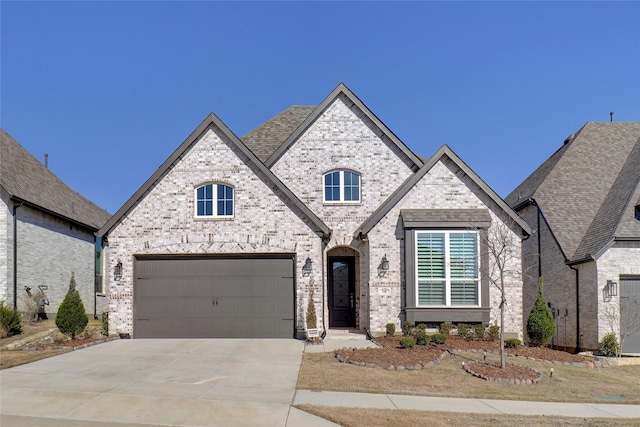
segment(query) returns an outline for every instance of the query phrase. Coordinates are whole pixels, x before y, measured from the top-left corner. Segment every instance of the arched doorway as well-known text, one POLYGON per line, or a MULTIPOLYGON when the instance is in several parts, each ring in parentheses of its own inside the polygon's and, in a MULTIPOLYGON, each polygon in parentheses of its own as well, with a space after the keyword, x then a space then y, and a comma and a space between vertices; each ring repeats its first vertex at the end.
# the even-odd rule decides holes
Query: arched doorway
POLYGON ((349 247, 338 247, 327 252, 327 271, 329 328, 357 328, 358 324, 357 316, 359 301, 358 295, 359 273, 359 257, 357 251, 349 247))

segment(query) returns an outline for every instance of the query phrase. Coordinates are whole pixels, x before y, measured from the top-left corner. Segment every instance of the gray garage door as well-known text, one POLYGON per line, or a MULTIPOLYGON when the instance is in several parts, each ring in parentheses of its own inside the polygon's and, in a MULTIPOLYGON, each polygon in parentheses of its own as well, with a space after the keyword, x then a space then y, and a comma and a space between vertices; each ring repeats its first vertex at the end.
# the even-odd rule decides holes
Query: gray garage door
POLYGON ((640 277, 638 278, 621 278, 619 294, 620 296, 620 310, 621 330, 623 335, 626 335, 622 349, 622 353, 640 353, 640 277))
POLYGON ((135 260, 134 307, 134 338, 290 338, 294 336, 294 299, 293 258, 248 258, 199 258, 153 259, 143 258, 135 260))

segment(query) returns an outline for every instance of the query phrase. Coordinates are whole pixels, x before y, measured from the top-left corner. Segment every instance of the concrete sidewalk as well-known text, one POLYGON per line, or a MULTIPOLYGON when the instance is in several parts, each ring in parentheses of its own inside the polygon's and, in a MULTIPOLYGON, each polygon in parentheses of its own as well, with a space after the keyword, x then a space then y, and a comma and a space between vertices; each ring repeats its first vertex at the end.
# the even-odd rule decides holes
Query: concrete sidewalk
POLYGON ((518 401, 483 399, 474 399, 383 394, 357 393, 297 390, 293 404, 298 405, 304 404, 335 407, 345 407, 416 410, 496 414, 561 416, 587 418, 638 418, 640 426, 640 405, 577 403, 518 401))

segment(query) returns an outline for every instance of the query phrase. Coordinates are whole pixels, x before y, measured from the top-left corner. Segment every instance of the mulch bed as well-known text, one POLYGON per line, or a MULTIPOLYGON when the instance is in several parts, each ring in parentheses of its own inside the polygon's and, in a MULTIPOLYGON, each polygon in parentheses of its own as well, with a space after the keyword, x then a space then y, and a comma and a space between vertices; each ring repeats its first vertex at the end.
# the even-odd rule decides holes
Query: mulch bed
MULTIPOLYGON (((374 338, 380 348, 355 349, 351 348, 339 349, 334 352, 336 357, 340 362, 369 367, 377 367, 392 370, 418 370, 433 366, 439 362, 446 354, 462 352, 476 352, 499 353, 499 341, 468 340, 455 336, 449 336, 445 344, 439 345, 431 343, 425 346, 416 346, 410 349, 405 349, 400 346, 401 337, 397 336, 374 338)), ((538 382, 542 376, 540 372, 527 367, 510 363, 503 369, 491 362, 473 362, 465 365, 464 369, 473 375, 487 380, 502 381, 512 384, 532 384, 538 382)), ((544 347, 521 347, 506 349, 506 355, 559 364, 593 367, 594 363, 592 359, 581 355, 577 355, 544 347)))

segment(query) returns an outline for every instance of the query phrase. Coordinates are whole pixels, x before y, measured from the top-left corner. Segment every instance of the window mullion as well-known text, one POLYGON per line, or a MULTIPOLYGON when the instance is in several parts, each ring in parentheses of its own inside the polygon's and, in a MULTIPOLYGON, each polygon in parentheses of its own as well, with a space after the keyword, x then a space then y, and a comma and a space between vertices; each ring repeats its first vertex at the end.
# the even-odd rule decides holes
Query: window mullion
POLYGON ((450 264, 451 262, 450 257, 450 237, 449 232, 445 232, 445 293, 445 306, 451 306, 451 281, 450 264))

